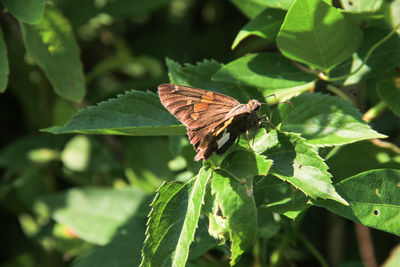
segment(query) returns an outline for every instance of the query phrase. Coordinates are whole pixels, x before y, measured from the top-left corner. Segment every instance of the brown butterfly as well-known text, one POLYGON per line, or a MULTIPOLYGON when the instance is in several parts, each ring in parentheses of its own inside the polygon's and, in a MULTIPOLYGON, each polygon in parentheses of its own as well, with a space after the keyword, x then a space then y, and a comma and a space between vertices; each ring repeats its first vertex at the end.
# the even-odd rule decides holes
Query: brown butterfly
POLYGON ((187 127, 187 132, 189 139, 197 153, 194 160, 198 161, 202 159, 206 160, 215 152, 219 155, 223 154, 235 141, 240 134, 246 132, 250 129, 259 127, 261 123, 260 121, 264 116, 258 118, 257 111, 261 105, 259 101, 252 99, 246 104, 242 104, 232 97, 223 94, 202 89, 179 85, 171 84, 160 84, 158 88, 159 95, 161 102, 168 110, 171 113, 187 127))

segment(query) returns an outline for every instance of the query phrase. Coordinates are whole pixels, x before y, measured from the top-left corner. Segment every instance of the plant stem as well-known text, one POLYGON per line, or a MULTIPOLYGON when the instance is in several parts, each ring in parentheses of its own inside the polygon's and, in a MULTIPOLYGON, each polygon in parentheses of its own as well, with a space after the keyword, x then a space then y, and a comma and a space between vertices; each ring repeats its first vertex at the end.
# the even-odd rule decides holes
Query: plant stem
POLYGON ((321 267, 329 267, 328 263, 326 261, 323 257, 311 242, 308 241, 308 240, 303 234, 299 233, 298 234, 299 239, 303 242, 303 243, 306 247, 311 253, 318 261, 321 267))
POLYGON ((342 91, 338 88, 330 84, 328 84, 326 88, 327 88, 327 90, 333 93, 339 97, 340 98, 350 103, 351 104, 353 104, 352 100, 342 91))
POLYGON ((366 112, 365 112, 363 116, 363 120, 368 123, 372 120, 376 118, 385 111, 386 107, 386 103, 383 101, 380 102, 371 108, 366 112))
POLYGON ((337 77, 332 78, 326 77, 323 75, 319 75, 319 77, 327 81, 331 81, 329 82, 344 80, 349 77, 355 74, 362 69, 374 51, 376 49, 383 43, 393 36, 400 27, 400 23, 393 28, 393 30, 379 41, 373 45, 367 53, 363 60, 363 63, 354 71, 352 73, 337 77))

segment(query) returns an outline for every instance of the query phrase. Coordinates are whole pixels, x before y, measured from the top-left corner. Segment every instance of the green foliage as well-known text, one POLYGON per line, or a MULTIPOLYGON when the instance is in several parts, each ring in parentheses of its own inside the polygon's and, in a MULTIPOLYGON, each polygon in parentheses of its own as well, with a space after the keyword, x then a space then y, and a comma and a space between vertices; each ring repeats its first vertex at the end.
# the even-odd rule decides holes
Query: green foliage
POLYGON ((46 13, 40 22, 34 25, 30 25, 22 23, 20 24, 25 44, 28 51, 31 55, 43 69, 54 87, 55 92, 66 99, 78 102, 82 100, 85 93, 84 81, 82 69, 82 65, 79 59, 79 50, 70 26, 68 22, 56 8, 47 7, 46 13))
POLYGON ((399 235, 400 235, 400 229, 398 226, 400 203, 399 198, 393 197, 397 192, 399 187, 400 177, 400 171, 389 169, 376 169, 359 174, 348 178, 336 184, 336 188, 339 193, 349 201, 349 206, 339 205, 333 202, 325 201, 318 201, 316 204, 349 219, 362 224, 399 235))
POLYGON ((3 34, 0 28, 0 92, 3 92, 6 88, 6 87, 8 80, 9 71, 7 55, 7 51, 5 43, 3 38, 3 34))
POLYGON ((111 99, 107 101, 80 111, 64 126, 58 126, 42 130, 44 131, 57 134, 66 133, 108 134, 135 135, 154 135, 177 134, 184 134, 185 130, 173 116, 164 109, 159 100, 157 95, 151 92, 144 92, 132 90, 125 93, 125 95, 119 95, 117 99, 111 99))
POLYGON ((338 226, 337 221, 345 219, 374 229, 378 263, 397 266, 400 217, 400 142, 400 92, 398 67, 400 62, 399 1, 336 1, 322 0, 257 0, 201 1, 160 0, 154 1, 89 1, 67 0, 50 1, 0 0, 0 92, 1 121, 0 180, 0 212, 4 234, 0 238, 6 249, 0 259, 7 266, 226 266, 347 265, 351 263, 362 265, 365 251, 358 255, 352 235, 360 235, 351 224, 338 226), (167 82, 207 89, 228 95, 245 104, 251 98, 270 103, 260 109, 259 114, 268 116, 259 128, 243 136, 222 155, 213 155, 204 162, 193 162, 195 151, 185 135, 186 128, 162 106, 156 92, 158 84, 167 82), (349 249, 341 258, 328 253, 345 245, 349 249), (338 247, 326 249, 324 244, 338 242, 338 247), (348 234, 334 232, 345 226, 348 234), (325 258, 338 260, 327 263, 325 258))

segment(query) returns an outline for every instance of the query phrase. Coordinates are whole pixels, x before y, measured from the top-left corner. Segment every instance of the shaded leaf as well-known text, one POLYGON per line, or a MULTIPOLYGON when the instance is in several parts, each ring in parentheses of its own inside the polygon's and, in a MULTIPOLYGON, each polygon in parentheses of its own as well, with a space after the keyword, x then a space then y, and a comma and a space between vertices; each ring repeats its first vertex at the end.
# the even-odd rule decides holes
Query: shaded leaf
POLYGON ((278 213, 283 215, 294 220, 303 211, 309 206, 307 203, 309 198, 304 195, 301 191, 295 189, 289 184, 271 175, 263 177, 258 177, 254 179, 254 195, 258 208, 259 212, 269 213, 278 213))
POLYGON ((38 23, 42 18, 44 13, 45 5, 45 0, 37 0, 33 1, 29 0, 2 0, 1 3, 8 9, 10 13, 14 16, 21 22, 32 24, 38 23))
POLYGON ((283 119, 281 129, 283 131, 300 133, 305 138, 307 143, 318 146, 326 146, 341 145, 351 143, 362 140, 374 138, 385 138, 386 136, 378 133, 371 129, 369 125, 362 121, 362 116, 356 108, 350 104, 336 97, 315 93, 313 94, 304 94, 290 100, 295 108, 293 109, 288 105, 279 105, 278 108, 283 119))
MULTIPOLYGON (((400 39, 398 35, 395 34, 375 49, 364 66, 356 73, 341 81, 344 85, 348 85, 352 84, 375 77, 379 77, 383 74, 392 70, 397 66, 400 61, 400 39)), ((360 47, 352 57, 333 69, 330 74, 331 77, 336 77, 349 74, 359 68, 363 64, 363 60, 372 47, 389 33, 389 30, 383 30, 382 28, 372 27, 373 28, 368 28, 363 31, 364 35, 364 39, 360 47)))
POLYGON ((97 248, 85 257, 81 259, 75 264, 72 266, 77 267, 86 267, 97 266, 101 267, 112 266, 126 267, 135 266, 139 266, 141 257, 141 250, 144 239, 145 225, 145 218, 132 217, 121 229, 120 227, 119 232, 115 238, 104 246, 97 248))
POLYGON ((117 232, 117 230, 127 222, 127 220, 133 216, 145 216, 141 208, 146 195, 143 191, 134 188, 130 188, 119 190, 100 188, 76 188, 68 191, 47 196, 40 200, 50 209, 52 218, 59 223, 69 227, 77 236, 86 241, 99 245, 103 245, 109 242, 117 232))
POLYGON ((379 95, 393 113, 397 115, 398 116, 400 116, 400 85, 399 81, 397 77, 388 77, 385 79, 383 79, 376 84, 376 88, 379 95))
POLYGON ((245 0, 247 1, 239 0, 231 0, 232 3, 244 14, 249 18, 253 18, 260 14, 263 9, 268 8, 275 8, 284 10, 288 10, 292 4, 293 4, 294 0, 245 0))
POLYGON ((362 32, 355 24, 349 23, 338 10, 323 1, 317 0, 297 0, 290 8, 280 31, 277 37, 277 44, 282 53, 286 56, 292 59, 309 65, 315 68, 326 71, 350 57, 354 53, 361 43, 362 39, 362 32))
POLYGON ((105 134, 134 135, 170 135, 185 134, 185 127, 166 110, 161 104, 157 95, 151 92, 144 92, 132 90, 122 95, 118 95, 117 99, 111 99, 105 102, 101 102, 96 106, 92 106, 82 110, 75 114, 68 123, 63 126, 57 126, 41 130, 55 134, 68 133, 105 134))
POLYGON ((85 93, 85 87, 82 66, 79 56, 79 49, 69 23, 58 10, 53 7, 47 6, 45 15, 38 24, 31 25, 20 23, 25 46, 28 51, 42 69, 44 70, 56 93, 62 97, 72 101, 78 102, 82 100, 85 93))
POLYGON ((251 54, 240 58, 231 62, 224 66, 217 72, 213 75, 212 80, 219 81, 229 82, 233 84, 241 84, 256 87, 262 89, 263 95, 267 96, 273 93, 279 98, 286 95, 302 92, 310 88, 315 78, 315 76, 298 69, 291 61, 279 54, 265 53, 258 54, 251 54))
POLYGON ((400 150, 395 145, 379 140, 374 140, 370 141, 364 141, 340 147, 340 150, 326 161, 330 167, 335 183, 349 177, 368 170, 375 169, 385 168, 400 169, 400 150))
POLYGON ((332 201, 325 201, 321 200, 315 201, 316 205, 327 209, 346 218, 364 225, 398 235, 400 235, 400 229, 399 225, 400 217, 400 170, 380 169, 364 172, 346 179, 340 182, 335 185, 337 190, 350 204, 350 206, 344 206, 332 201))
POLYGON ((9 70, 7 54, 7 49, 6 45, 4 41, 3 34, 1 28, 0 29, 0 93, 5 91, 8 82, 9 70))
POLYGON ((234 49, 241 41, 249 36, 254 35, 266 39, 275 41, 276 36, 278 33, 285 16, 286 12, 282 10, 278 9, 267 8, 251 20, 244 26, 242 28, 237 35, 233 43, 231 48, 234 49))
POLYGON ((242 85, 234 84, 222 81, 216 81, 212 79, 213 75, 222 68, 222 64, 214 60, 205 60, 196 64, 197 65, 186 64, 182 66, 178 63, 170 59, 166 59, 170 80, 170 82, 174 84, 180 84, 214 91, 228 95, 236 99, 242 103, 247 103, 251 99, 261 99, 262 95, 255 89, 246 87, 242 85))

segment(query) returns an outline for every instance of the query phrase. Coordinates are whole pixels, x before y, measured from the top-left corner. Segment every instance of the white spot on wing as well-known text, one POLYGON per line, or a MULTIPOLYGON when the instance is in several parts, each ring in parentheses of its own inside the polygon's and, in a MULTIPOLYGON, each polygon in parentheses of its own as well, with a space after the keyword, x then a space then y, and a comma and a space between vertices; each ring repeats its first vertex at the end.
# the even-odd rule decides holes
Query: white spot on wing
POLYGON ((224 132, 222 136, 218 141, 217 139, 217 148, 219 149, 228 141, 230 137, 230 133, 228 132, 224 132))

